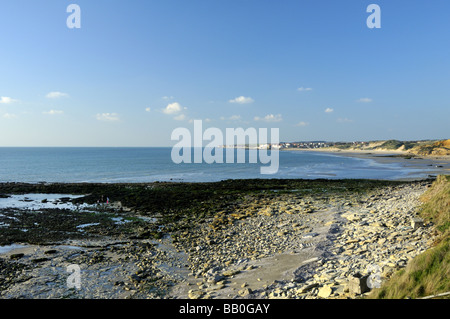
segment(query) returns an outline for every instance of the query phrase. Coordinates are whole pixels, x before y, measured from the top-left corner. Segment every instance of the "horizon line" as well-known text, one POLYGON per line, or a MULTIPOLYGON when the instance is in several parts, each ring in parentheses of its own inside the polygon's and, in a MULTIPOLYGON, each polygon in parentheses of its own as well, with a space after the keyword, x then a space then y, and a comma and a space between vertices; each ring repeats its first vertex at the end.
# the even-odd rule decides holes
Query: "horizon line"
MULTIPOLYGON (((290 143, 311 143, 315 142, 336 143, 345 143, 366 142, 366 143, 370 142, 374 142, 387 141, 394 140, 402 142, 408 142, 431 141, 435 141, 448 140, 449 138, 428 138, 424 139, 412 139, 408 140, 390 139, 383 139, 363 140, 341 141, 316 140, 308 140, 300 141, 301 140, 294 141, 282 141, 277 144, 290 143)), ((40 145, 36 146, 4 146, 0 145, 0 148, 169 148, 174 146, 169 145, 163 146, 108 146, 104 145, 94 146, 63 146, 59 145, 47 146, 40 145)), ((272 143, 265 143, 268 144, 274 144, 272 143)))

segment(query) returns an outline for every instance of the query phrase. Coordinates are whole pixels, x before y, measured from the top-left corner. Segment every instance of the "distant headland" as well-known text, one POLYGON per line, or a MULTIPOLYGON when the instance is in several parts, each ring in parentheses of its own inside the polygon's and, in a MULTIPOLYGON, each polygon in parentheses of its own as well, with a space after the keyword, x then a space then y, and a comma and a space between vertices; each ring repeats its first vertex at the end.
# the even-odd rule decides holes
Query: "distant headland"
POLYGON ((450 139, 445 140, 432 140, 410 141, 389 140, 362 142, 327 142, 323 141, 303 142, 282 142, 279 146, 280 149, 292 149, 317 150, 333 152, 356 152, 391 153, 398 153, 403 156, 426 156, 445 157, 450 156, 450 139))

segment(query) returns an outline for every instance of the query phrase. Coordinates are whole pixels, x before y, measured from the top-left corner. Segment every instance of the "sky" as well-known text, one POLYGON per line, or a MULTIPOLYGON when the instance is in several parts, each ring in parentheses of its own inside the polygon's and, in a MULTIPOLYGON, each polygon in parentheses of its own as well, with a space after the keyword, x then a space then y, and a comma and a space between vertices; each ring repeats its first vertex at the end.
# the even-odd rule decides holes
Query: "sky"
POLYGON ((193 131, 193 120, 203 120, 203 127, 230 128, 279 128, 281 141, 362 141, 392 139, 413 140, 450 138, 450 1, 446 0, 369 0, 132 0, 0 0, 0 146, 171 146, 177 142, 170 139, 174 129, 183 127, 193 131), (372 3, 380 7, 380 28, 368 28, 367 20, 373 12, 366 9, 372 3), (80 8, 80 20, 68 9, 72 3, 80 8), (80 23, 79 28, 69 28, 68 21, 80 23))

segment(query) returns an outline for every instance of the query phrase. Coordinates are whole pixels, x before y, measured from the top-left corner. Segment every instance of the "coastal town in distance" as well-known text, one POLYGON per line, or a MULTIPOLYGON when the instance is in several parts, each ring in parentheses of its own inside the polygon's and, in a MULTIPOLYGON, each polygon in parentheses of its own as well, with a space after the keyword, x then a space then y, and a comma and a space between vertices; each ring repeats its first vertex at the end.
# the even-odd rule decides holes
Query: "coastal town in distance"
POLYGON ((230 147, 254 149, 281 149, 317 150, 320 149, 326 151, 368 151, 399 152, 406 152, 412 155, 426 155, 445 156, 450 155, 450 139, 448 140, 431 140, 409 141, 390 140, 370 141, 337 142, 321 141, 308 141, 286 142, 282 142, 275 144, 243 145, 223 146, 224 147, 230 147))

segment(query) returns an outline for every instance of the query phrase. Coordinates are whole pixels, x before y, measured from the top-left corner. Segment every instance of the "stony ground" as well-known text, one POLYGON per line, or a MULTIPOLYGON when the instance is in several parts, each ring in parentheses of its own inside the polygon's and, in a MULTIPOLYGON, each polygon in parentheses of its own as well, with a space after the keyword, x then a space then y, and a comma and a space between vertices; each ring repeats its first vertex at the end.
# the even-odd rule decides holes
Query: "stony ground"
POLYGON ((219 209, 201 219, 188 218, 166 226, 167 230, 162 238, 154 239, 155 219, 141 216, 139 211, 110 208, 109 212, 81 213, 75 222, 71 211, 42 210, 39 215, 26 211, 4 209, 0 215, 0 237, 3 247, 14 243, 24 245, 0 254, 0 298, 92 298, 101 299, 124 298, 354 298, 358 296, 347 283, 357 273, 369 275, 373 286, 388 278, 396 270, 405 266, 409 260, 432 245, 434 233, 432 225, 426 224, 416 229, 410 224, 417 212, 418 198, 430 185, 429 181, 388 185, 364 191, 329 192, 325 182, 323 191, 306 192, 302 189, 262 192, 250 192, 241 196, 228 198, 218 205, 219 209), (67 267, 76 264, 81 268, 81 289, 68 288, 67 281, 70 274, 67 267), (24 231, 37 223, 48 226, 24 231), (58 218, 58 223, 48 223, 49 217, 58 218), (20 235, 23 241, 14 241, 20 235))
POLYGON ((258 203, 254 214, 244 210, 240 215, 252 215, 218 231, 213 228, 214 221, 188 233, 175 245, 189 253, 189 259, 194 276, 178 291, 191 298, 230 298, 234 297, 257 298, 305 298, 356 297, 347 284, 354 274, 371 275, 375 288, 381 280, 387 280, 395 270, 406 266, 408 261, 431 246, 433 242, 433 228, 429 224, 414 230, 411 222, 416 216, 416 209, 419 204, 418 197, 426 190, 427 184, 416 184, 396 187, 388 187, 367 195, 354 194, 346 197, 335 197, 319 196, 307 198, 293 194, 283 196, 283 200, 267 203, 258 203))

